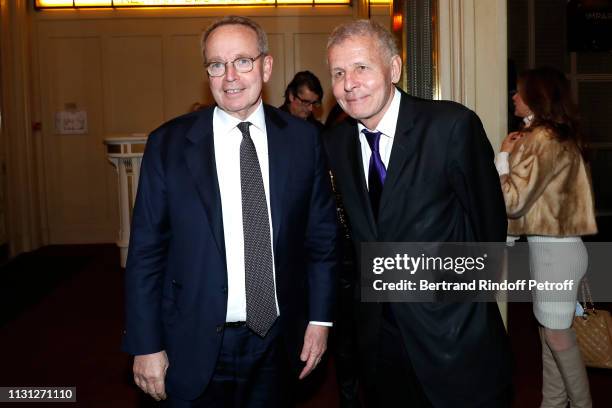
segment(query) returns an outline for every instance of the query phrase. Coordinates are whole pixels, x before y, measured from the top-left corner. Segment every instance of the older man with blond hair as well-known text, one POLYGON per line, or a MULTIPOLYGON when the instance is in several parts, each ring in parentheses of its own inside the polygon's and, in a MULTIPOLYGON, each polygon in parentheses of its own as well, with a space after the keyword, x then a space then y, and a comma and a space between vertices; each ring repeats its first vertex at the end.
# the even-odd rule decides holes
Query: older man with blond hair
MULTIPOLYGON (((347 23, 336 28, 328 39, 327 54, 333 93, 340 106, 352 118, 324 134, 324 141, 338 190, 342 198, 357 253, 364 242, 466 242, 505 241, 506 231, 505 208, 498 178, 493 162, 493 152, 477 115, 458 103, 425 100, 411 97, 396 87, 402 71, 402 61, 393 37, 390 32, 373 21, 361 20, 347 23)), ((492 303, 364 303, 355 298, 355 309, 362 370, 368 407, 431 407, 500 408, 509 406, 510 378, 508 342, 497 306, 492 303)))

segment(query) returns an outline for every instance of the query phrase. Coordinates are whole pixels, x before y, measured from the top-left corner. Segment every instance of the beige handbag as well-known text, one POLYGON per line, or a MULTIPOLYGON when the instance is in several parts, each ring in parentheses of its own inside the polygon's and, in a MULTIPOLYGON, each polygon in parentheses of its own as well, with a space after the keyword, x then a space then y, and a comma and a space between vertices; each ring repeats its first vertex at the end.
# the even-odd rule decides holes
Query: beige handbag
POLYGON ((578 345, 580 349, 585 365, 589 367, 606 368, 612 368, 612 317, 608 311, 595 308, 588 283, 585 278, 582 283, 583 302, 584 316, 575 316, 573 322, 573 327, 576 333, 578 345))

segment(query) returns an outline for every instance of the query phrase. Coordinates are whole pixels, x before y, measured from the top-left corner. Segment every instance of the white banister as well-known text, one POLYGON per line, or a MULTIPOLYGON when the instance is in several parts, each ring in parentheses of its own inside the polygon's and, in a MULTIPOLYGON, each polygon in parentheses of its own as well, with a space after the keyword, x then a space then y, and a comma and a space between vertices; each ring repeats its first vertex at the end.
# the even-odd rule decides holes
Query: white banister
POLYGON ((118 176, 119 210, 120 225, 119 226, 119 237, 117 244, 120 249, 120 258, 121 266, 125 267, 127 257, 130 234, 131 215, 135 200, 139 177, 141 162, 147 138, 146 134, 133 134, 129 136, 109 137, 104 139, 107 151, 107 157, 109 161, 116 169, 118 176))

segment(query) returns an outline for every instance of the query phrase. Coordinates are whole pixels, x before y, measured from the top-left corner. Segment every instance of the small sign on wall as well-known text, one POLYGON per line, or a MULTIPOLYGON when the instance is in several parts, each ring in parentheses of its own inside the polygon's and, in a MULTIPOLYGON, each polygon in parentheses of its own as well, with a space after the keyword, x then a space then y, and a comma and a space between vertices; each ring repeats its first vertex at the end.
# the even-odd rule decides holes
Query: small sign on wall
POLYGON ((75 103, 67 103, 64 110, 56 112, 55 119, 56 133, 61 134, 84 134, 88 133, 87 114, 86 110, 78 110, 75 103))

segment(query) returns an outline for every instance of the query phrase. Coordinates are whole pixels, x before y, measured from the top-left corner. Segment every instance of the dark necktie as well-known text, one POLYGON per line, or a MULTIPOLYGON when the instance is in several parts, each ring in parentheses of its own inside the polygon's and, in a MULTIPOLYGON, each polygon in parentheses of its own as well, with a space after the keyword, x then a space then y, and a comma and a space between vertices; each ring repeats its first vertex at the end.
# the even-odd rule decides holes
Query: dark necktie
POLYGON ((277 314, 273 274, 270 229, 267 204, 261 171, 254 143, 251 138, 249 130, 250 122, 242 122, 237 125, 243 137, 240 147, 240 166, 243 220, 245 277, 247 319, 246 320, 247 326, 261 337, 265 336, 277 318, 277 314))
POLYGON ((371 155, 369 164, 368 183, 369 194, 374 218, 377 219, 381 195, 386 176, 386 169, 380 155, 379 144, 381 132, 371 132, 364 128, 362 132, 365 136, 371 149, 371 155))

